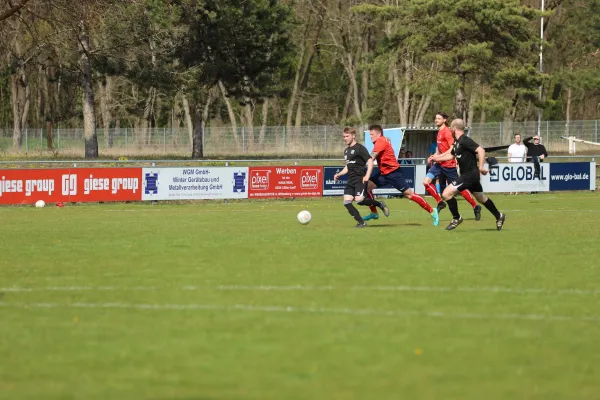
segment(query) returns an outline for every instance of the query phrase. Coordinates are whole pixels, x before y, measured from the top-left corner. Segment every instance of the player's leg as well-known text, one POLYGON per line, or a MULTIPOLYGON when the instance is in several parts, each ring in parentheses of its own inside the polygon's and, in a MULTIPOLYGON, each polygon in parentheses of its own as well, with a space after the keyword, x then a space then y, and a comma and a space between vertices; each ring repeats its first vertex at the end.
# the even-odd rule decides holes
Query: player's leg
POLYGON ((390 215, 389 209, 388 209, 386 204, 382 201, 377 201, 373 199, 366 197, 360 197, 360 201, 359 198, 355 198, 358 204, 363 206, 376 207, 380 208, 386 217, 390 215))
MULTIPOLYGON (((468 189, 460 190, 460 193, 465 200, 470 204, 474 211, 476 221, 479 221, 481 217, 481 208, 476 202, 471 193, 468 189)), ((444 172, 449 182, 453 182, 458 180, 458 172, 456 168, 443 168, 444 172)))
POLYGON ((436 190, 436 186, 431 183, 441 173, 439 164, 434 164, 429 170, 426 175, 423 181, 424 186, 427 193, 433 197, 438 204, 442 203, 443 201, 440 196, 438 190, 436 190))
MULTIPOLYGON (((371 213, 362 219, 366 221, 372 219, 378 219, 379 217, 378 211, 376 206, 369 206, 370 210, 371 213)), ((376 200, 372 191, 366 190, 365 196, 372 200, 376 200)), ((365 167, 365 174, 367 170, 365 167)))
MULTIPOLYGON (((361 205, 372 205, 380 208, 386 217, 390 216, 390 211, 385 202, 381 201, 374 201, 373 190, 378 187, 385 185, 384 180, 380 174, 375 175, 371 177, 366 188, 367 195, 368 199, 365 199, 361 205)), ((364 220, 377 219, 379 218, 379 216, 375 208, 376 214, 371 213, 369 216, 363 218, 364 220)))
POLYGON ((360 204, 362 205, 373 206, 377 207, 382 210, 383 214, 387 217, 391 214, 385 202, 383 201, 378 201, 374 200, 373 190, 377 187, 382 186, 381 182, 382 180, 381 175, 376 176, 376 177, 369 180, 366 189, 367 191, 373 198, 367 198, 363 200, 360 204))
MULTIPOLYGON (((441 196, 443 192, 449 183, 447 178, 443 171, 437 176, 437 186, 436 186, 440 195, 441 196)), ((442 201, 437 204, 437 209, 438 213, 442 211, 442 210, 446 208, 446 203, 442 196, 442 201)))
POLYGON ((397 170, 385 176, 387 183, 391 185, 399 191, 408 199, 418 204, 422 208, 428 212, 432 217, 434 226, 437 226, 439 223, 439 219, 437 209, 433 209, 426 201, 423 197, 415 193, 409 186, 406 182, 402 173, 398 170, 397 170))
POLYGON ((343 198, 344 206, 352 217, 357 221, 357 227, 363 227, 367 225, 362 218, 358 210, 353 204, 353 202, 355 195, 355 182, 351 182, 350 179, 344 190, 344 194, 343 198))
MULTIPOLYGON (((378 219, 379 217, 378 211, 376 206, 372 205, 373 206, 369 206, 370 212, 370 214, 362 218, 366 221, 373 219, 378 219)), ((375 200, 375 198, 372 190, 370 190, 367 188, 366 192, 365 190, 365 195, 368 199, 375 200)))
POLYGON ((489 210, 493 214, 496 219, 497 230, 501 230, 503 226, 505 219, 505 214, 501 213, 497 208, 494 203, 483 191, 479 183, 479 187, 473 189, 475 198, 489 210))
MULTIPOLYGON (((372 174, 368 183, 366 190, 366 196, 371 199, 375 199, 373 191, 377 186, 380 174, 379 174, 378 170, 372 174)), ((371 206, 370 209, 371 213, 363 218, 365 221, 373 219, 378 219, 379 215, 376 206, 371 206)))
POLYGON ((453 218, 449 225, 446 228, 446 230, 453 230, 464 221, 458 210, 458 204, 455 197, 459 192, 460 187, 465 185, 463 182, 455 181, 448 185, 444 190, 442 196, 446 201, 453 218))

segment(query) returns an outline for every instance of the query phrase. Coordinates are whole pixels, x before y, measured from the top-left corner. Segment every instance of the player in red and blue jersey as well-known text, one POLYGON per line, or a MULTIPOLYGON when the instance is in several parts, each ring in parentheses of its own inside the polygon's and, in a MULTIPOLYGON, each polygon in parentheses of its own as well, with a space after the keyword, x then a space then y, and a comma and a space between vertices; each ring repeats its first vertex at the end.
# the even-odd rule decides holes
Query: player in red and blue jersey
POLYGON ((438 211, 430 206, 425 199, 417 194, 408 186, 400 169, 400 166, 397 160, 395 152, 388 138, 383 135, 383 128, 379 125, 373 125, 369 126, 370 136, 374 146, 370 156, 375 159, 379 168, 379 173, 373 174, 370 178, 367 192, 370 198, 372 195, 372 191, 377 187, 390 185, 402 193, 408 199, 415 202, 429 213, 432 217, 434 226, 439 225, 438 211))
MULTIPOLYGON (((426 190, 438 203, 437 208, 438 212, 442 210, 446 207, 446 203, 442 199, 436 188, 432 183, 432 180, 438 179, 440 186, 440 191, 442 193, 448 182, 456 181, 458 178, 457 164, 455 159, 433 163, 430 169, 429 169, 423 182, 426 190)), ((443 112, 436 113, 435 123, 438 128, 437 142, 438 154, 443 154, 449 150, 454 145, 454 139, 451 131, 447 124, 448 115, 443 112)), ((473 208, 476 220, 479 221, 481 216, 481 207, 476 202, 469 190, 462 190, 460 193, 470 204, 473 208)))

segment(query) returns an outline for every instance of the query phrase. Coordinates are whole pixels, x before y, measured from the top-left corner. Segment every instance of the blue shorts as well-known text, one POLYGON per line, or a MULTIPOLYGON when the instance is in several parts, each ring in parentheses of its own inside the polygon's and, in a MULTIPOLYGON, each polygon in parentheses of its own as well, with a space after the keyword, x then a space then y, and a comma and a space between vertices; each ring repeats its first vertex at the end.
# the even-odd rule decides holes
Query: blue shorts
POLYGON ((384 175, 378 172, 374 175, 370 177, 370 182, 371 181, 378 187, 386 186, 389 185, 396 189, 402 193, 409 189, 409 185, 407 184, 403 175, 399 168, 389 173, 384 175))
POLYGON ((437 162, 431 166, 426 176, 431 179, 439 178, 441 183, 446 181, 451 182, 458 180, 458 173, 456 168, 448 168, 440 166, 437 162), (444 175, 447 179, 442 179, 444 175))

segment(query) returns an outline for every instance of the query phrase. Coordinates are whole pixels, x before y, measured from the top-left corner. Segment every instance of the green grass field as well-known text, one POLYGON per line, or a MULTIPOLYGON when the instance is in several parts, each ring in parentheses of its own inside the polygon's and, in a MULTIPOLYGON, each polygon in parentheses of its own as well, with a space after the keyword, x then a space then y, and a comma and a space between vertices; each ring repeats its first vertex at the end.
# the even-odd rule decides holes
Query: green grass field
POLYGON ((97 204, 38 209, 31 207, 0 207, 1 238, 0 279, 0 398, 5 399, 596 399, 600 398, 600 261, 598 192, 549 194, 492 197, 508 217, 503 232, 496 231, 494 218, 486 211, 477 223, 463 200, 458 203, 467 219, 456 231, 444 231, 451 215, 444 209, 440 226, 434 229, 427 214, 415 204, 403 199, 388 200, 392 215, 371 223, 367 229, 357 229, 338 198, 293 201, 175 204, 97 204), (296 223, 296 212, 309 209, 314 219, 307 227, 296 223))

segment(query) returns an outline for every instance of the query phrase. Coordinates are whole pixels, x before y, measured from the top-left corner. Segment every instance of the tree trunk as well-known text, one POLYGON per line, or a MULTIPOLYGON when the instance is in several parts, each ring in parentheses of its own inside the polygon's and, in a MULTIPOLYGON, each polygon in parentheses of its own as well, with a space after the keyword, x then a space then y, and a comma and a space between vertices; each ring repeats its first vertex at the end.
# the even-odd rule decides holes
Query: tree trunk
MULTIPOLYGON (((569 86, 567 89, 567 99, 565 115, 565 133, 568 137, 570 134, 570 126, 571 114, 572 92, 572 88, 569 86)), ((572 61, 569 65, 570 71, 572 75, 573 71, 574 64, 572 61)))
POLYGON ((301 132, 301 126, 303 107, 303 103, 300 101, 298 104, 296 112, 295 135, 294 133, 294 136, 295 140, 300 140, 301 132))
POLYGON ((194 128, 192 121, 190 106, 186 95, 182 93, 182 103, 184 111, 185 120, 185 126, 188 132, 188 137, 190 146, 193 146, 194 128))
POLYGON ((403 113, 406 119, 406 124, 411 124, 411 121, 409 117, 409 113, 411 104, 411 99, 410 84, 412 81, 412 55, 406 54, 404 58, 404 79, 405 77, 404 86, 403 113))
POLYGON ((360 101, 360 92, 358 86, 356 75, 356 69, 352 55, 348 52, 346 55, 346 69, 350 83, 352 87, 353 94, 352 101, 353 99, 354 112, 358 119, 362 121, 362 113, 360 101))
MULTIPOLYGON (((300 56, 291 97, 288 106, 288 110, 286 123, 288 131, 291 132, 291 128, 294 111, 293 113, 296 102, 300 108, 303 100, 303 95, 308 85, 312 62, 313 61, 320 35, 324 22, 324 16, 326 12, 326 8, 322 6, 318 6, 318 12, 316 15, 316 26, 311 27, 310 18, 308 19, 301 44, 300 56), (307 47, 306 42, 308 34, 311 30, 313 34, 307 47)), ((296 127, 302 122, 297 118, 303 116, 300 109, 300 112, 296 112, 296 127)), ((314 11, 311 10, 311 16, 314 11)))
POLYGON ((570 133, 571 108, 572 98, 572 88, 568 86, 567 91, 567 99, 565 115, 565 132, 568 137, 570 133))
POLYGON ((178 99, 177 95, 174 100, 172 113, 173 112, 172 122, 173 128, 179 129, 181 126, 181 121, 180 117, 182 112, 178 99))
POLYGON ((37 121, 34 121, 35 124, 40 127, 43 127, 45 123, 45 108, 44 85, 44 77, 43 66, 40 64, 38 67, 37 75, 38 79, 37 90, 37 98, 36 102, 37 108, 37 121))
POLYGON ((466 123, 467 117, 467 104, 465 92, 465 86, 466 76, 462 73, 459 86, 456 90, 455 101, 455 110, 454 112, 457 118, 462 118, 466 123))
POLYGON ((512 139, 513 127, 515 118, 516 110, 515 104, 514 106, 507 107, 504 112, 504 116, 502 126, 502 143, 509 143, 512 139))
POLYGON ((484 124, 486 121, 486 113, 484 109, 482 109, 481 112, 480 120, 480 124, 484 124))
POLYGON ((261 147, 264 143, 264 141, 265 133, 268 121, 268 119, 269 99, 265 97, 262 107, 262 123, 259 135, 259 144, 261 147))
POLYGON ((238 148, 240 147, 239 136, 238 137, 236 117, 231 103, 227 95, 227 92, 225 88, 223 83, 219 80, 219 87, 223 96, 228 112, 230 120, 232 131, 236 146, 238 148))
POLYGON ((194 120, 194 126, 192 144, 192 158, 196 159, 204 157, 203 134, 204 130, 203 125, 202 113, 202 109, 201 105, 196 105, 194 112, 195 117, 194 120))
POLYGON ((352 90, 352 85, 348 85, 348 88, 344 104, 344 106, 342 114, 342 120, 346 120, 348 116, 350 105, 350 103, 352 98, 352 94, 353 88, 352 90))
POLYGON ((47 149, 49 150, 53 150, 53 131, 52 133, 53 128, 53 124, 51 120, 46 120, 46 125, 47 145, 47 149))
MULTIPOLYGON (((298 101, 298 95, 300 80, 304 58, 305 50, 305 40, 302 40, 300 50, 300 56, 296 70, 295 76, 294 83, 291 95, 288 105, 286 125, 289 133, 291 132, 293 115, 296 102, 298 101)), ((307 24, 306 30, 308 30, 308 22, 307 24)))
MULTIPOLYGON (((219 90, 214 87, 213 87, 208 90, 208 94, 206 103, 203 108, 202 117, 203 128, 206 128, 206 126, 210 118, 210 108, 212 104, 216 97, 218 97, 218 93, 215 93, 216 90, 219 90)), ((206 134, 206 129, 204 133, 206 134)))
POLYGON ((407 126, 408 122, 408 117, 407 113, 408 105, 405 107, 402 94, 402 88, 399 76, 397 64, 396 65, 395 60, 392 65, 392 72, 394 87, 394 93, 396 100, 398 110, 398 114, 400 121, 400 126, 407 126))
POLYGON ((3 21, 9 18, 14 14, 16 13, 27 4, 29 0, 19 0, 18 4, 13 5, 9 0, 8 4, 10 8, 2 13, 1 15, 0 13, 0 21, 3 21))
POLYGON ((369 83, 369 70, 367 67, 367 59, 370 49, 370 38, 371 30, 367 29, 366 35, 363 39, 363 49, 362 54, 363 64, 362 71, 361 94, 361 110, 366 110, 368 106, 367 106, 369 83))
POLYGON ((427 94, 427 95, 422 96, 418 109, 415 120, 414 125, 417 126, 422 126, 424 118, 429 107, 432 98, 431 94, 427 94))
POLYGON ((141 132, 142 143, 147 145, 151 144, 151 127, 155 124, 153 124, 155 112, 156 94, 156 90, 154 87, 150 87, 147 99, 146 100, 143 117, 142 134, 141 132))
POLYGON ((85 159, 97 158, 99 154, 97 137, 96 132, 96 122, 92 70, 90 56, 90 41, 85 22, 81 20, 80 25, 79 41, 80 43, 80 65, 82 72, 82 95, 84 127, 85 155, 85 159))
POLYGON ((246 104, 244 106, 242 110, 244 123, 245 127, 246 143, 246 149, 252 149, 255 147, 254 136, 254 108, 255 110, 254 102, 250 99, 245 99, 246 104))
POLYGON ((106 146, 109 148, 113 148, 113 133, 111 129, 112 119, 111 110, 112 86, 113 86, 112 82, 113 80, 111 76, 106 76, 105 79, 100 82, 99 83, 98 87, 100 95, 100 107, 104 134, 106 146))
POLYGON ((43 119, 46 125, 47 142, 47 146, 48 150, 53 150, 53 140, 52 131, 54 119, 54 111, 53 100, 50 95, 49 74, 49 67, 40 69, 40 76, 42 91, 43 103, 43 107, 40 109, 43 110, 43 119))
POLYGON ((13 147, 16 149, 20 149, 22 142, 23 129, 24 129, 29 108, 29 95, 30 91, 25 72, 24 67, 20 66, 11 76, 11 94, 13 117, 13 147))
POLYGON ((478 76, 474 81, 469 100, 468 105, 468 109, 466 118, 465 123, 469 127, 473 124, 473 120, 475 115, 475 104, 477 100, 477 91, 480 85, 480 80, 478 76))

